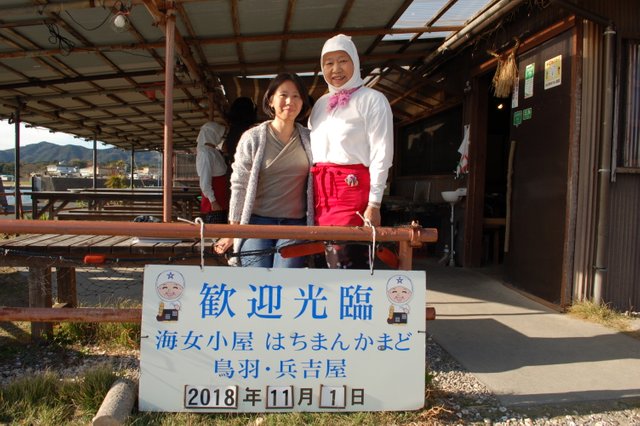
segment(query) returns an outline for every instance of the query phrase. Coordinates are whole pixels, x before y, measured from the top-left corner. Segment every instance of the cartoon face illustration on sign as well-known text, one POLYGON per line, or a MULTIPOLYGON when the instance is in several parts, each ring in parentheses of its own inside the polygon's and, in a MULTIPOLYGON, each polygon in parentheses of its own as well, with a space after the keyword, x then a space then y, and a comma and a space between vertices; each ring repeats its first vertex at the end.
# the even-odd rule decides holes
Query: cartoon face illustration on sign
POLYGON ((409 302, 413 295, 413 286, 412 282, 407 276, 401 275, 395 275, 388 280, 386 287, 387 296, 391 304, 389 308, 389 314, 387 320, 387 324, 407 324, 408 320, 408 314, 410 311, 410 307, 409 302))
POLYGON ((174 270, 167 270, 159 274, 156 280, 156 291, 161 301, 159 305, 158 313, 156 317, 157 321, 178 321, 178 312, 181 306, 179 300, 184 291, 185 285, 185 280, 182 274, 174 270))

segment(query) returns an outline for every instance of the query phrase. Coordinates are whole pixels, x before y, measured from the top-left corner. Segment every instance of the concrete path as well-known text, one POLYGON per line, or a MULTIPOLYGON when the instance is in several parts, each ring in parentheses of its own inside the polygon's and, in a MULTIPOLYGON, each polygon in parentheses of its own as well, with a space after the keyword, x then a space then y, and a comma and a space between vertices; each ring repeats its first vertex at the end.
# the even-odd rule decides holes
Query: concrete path
POLYGON ((475 270, 441 266, 436 263, 417 260, 413 269, 425 269, 427 273, 427 305, 436 308, 437 319, 427 323, 427 330, 438 343, 495 394, 505 406, 522 406, 538 404, 556 404, 610 401, 624 399, 640 401, 640 340, 601 326, 562 314, 536 302, 505 286, 501 282, 475 270))

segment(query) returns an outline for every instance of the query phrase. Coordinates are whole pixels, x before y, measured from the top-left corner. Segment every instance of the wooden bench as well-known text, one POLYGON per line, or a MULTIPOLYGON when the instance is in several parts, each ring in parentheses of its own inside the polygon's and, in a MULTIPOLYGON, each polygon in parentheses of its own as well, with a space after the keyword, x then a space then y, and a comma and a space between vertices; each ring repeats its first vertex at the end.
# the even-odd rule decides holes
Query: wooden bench
POLYGON ((57 216, 57 220, 78 220, 101 221, 132 221, 139 216, 154 216, 161 220, 163 217, 163 212, 160 210, 139 210, 117 211, 100 210, 78 209, 60 211, 57 216))

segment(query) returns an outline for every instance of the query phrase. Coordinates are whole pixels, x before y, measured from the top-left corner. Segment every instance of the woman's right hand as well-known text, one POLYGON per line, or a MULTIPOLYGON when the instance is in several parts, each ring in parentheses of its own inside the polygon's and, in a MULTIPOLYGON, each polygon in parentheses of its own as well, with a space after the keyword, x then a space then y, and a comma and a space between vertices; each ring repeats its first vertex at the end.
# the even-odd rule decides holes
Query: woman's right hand
POLYGON ((220 238, 214 245, 214 251, 218 254, 223 254, 227 251, 233 246, 233 243, 234 239, 232 238, 220 238))
POLYGON ((215 201, 211 203, 211 211, 223 211, 224 209, 221 204, 216 201, 215 201))

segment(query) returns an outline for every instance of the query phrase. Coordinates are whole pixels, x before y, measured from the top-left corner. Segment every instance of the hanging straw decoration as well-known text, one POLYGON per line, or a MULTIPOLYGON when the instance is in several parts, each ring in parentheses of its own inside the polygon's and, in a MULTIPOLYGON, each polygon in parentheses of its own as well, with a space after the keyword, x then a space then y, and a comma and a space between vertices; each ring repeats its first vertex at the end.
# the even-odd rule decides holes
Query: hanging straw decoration
POLYGON ((519 47, 520 43, 519 39, 515 39, 516 43, 514 47, 508 52, 501 54, 497 54, 496 52, 488 51, 487 53, 496 58, 498 63, 495 75, 492 80, 494 95, 499 98, 508 98, 511 94, 513 87, 517 82, 518 74, 518 70, 515 58, 515 55, 519 47))

